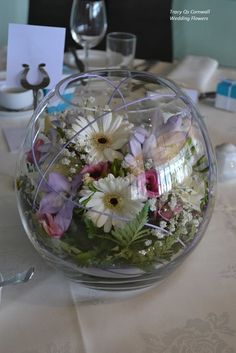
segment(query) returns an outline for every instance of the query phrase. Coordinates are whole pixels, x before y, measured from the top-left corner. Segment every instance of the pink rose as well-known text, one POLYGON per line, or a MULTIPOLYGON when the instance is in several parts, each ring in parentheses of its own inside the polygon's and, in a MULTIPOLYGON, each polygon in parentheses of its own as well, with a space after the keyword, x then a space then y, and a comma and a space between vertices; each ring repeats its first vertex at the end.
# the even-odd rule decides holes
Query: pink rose
POLYGON ((157 212, 158 215, 166 221, 168 221, 173 218, 173 217, 181 212, 183 208, 181 207, 183 206, 177 203, 175 207, 172 210, 167 203, 165 204, 159 207, 159 208, 157 212))
POLYGON ((159 196, 158 179, 157 172, 154 170, 149 170, 143 173, 142 173, 138 176, 136 181, 137 183, 138 194, 142 197, 155 198, 159 196))
MULTIPOLYGON (((35 143, 33 149, 34 149, 34 153, 36 161, 38 162, 42 154, 41 150, 40 149, 41 146, 44 145, 44 141, 42 139, 38 139, 35 143)), ((34 160, 33 151, 31 150, 27 152, 27 161, 32 164, 34 164, 34 160)))
POLYGON ((54 219, 53 215, 52 215, 48 213, 44 214, 38 214, 38 219, 40 224, 41 223, 44 229, 47 234, 53 237, 59 238, 63 235, 64 231, 54 220, 54 219))
POLYGON ((81 174, 85 174, 88 173, 93 179, 98 180, 98 179, 107 175, 108 167, 108 163, 106 162, 100 162, 97 164, 92 165, 87 165, 81 170, 81 174))
POLYGON ((158 181, 157 172, 154 170, 149 170, 145 172, 145 185, 147 193, 147 196, 151 198, 154 198, 159 196, 158 181))

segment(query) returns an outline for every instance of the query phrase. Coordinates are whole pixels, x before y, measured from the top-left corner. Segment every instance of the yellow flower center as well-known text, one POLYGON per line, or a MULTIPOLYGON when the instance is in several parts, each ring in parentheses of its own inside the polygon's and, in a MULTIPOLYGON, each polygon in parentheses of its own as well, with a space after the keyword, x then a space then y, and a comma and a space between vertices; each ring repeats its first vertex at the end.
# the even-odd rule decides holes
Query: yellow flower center
POLYGON ((121 195, 117 193, 109 193, 104 196, 103 201, 106 208, 117 211, 121 210, 123 206, 123 199, 121 195))
POLYGON ((107 135, 100 133, 96 133, 92 138, 92 143, 95 145, 96 149, 103 150, 111 145, 111 139, 107 135))

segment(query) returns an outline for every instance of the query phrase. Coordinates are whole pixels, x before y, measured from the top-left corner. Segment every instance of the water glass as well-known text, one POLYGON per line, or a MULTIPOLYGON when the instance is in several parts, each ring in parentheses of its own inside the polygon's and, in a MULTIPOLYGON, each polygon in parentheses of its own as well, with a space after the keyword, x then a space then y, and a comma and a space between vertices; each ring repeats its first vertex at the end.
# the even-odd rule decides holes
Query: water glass
POLYGON ((88 65, 89 61, 89 49, 94 47, 100 43, 104 36, 106 32, 107 28, 107 22, 106 9, 104 0, 73 0, 70 19, 70 25, 71 33, 73 40, 84 48, 85 56, 84 54, 85 62, 85 70, 89 69, 88 65))
POLYGON ((112 32, 107 35, 106 41, 107 63, 108 68, 132 69, 134 61, 136 48, 136 44, 137 38, 135 34, 124 32, 112 32))

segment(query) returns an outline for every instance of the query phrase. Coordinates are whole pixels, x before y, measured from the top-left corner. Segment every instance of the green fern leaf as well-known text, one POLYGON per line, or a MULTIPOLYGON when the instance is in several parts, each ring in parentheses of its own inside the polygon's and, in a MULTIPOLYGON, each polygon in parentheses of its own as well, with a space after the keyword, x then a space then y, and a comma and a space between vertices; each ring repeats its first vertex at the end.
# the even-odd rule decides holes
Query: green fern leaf
POLYGON ((148 203, 146 203, 142 210, 139 213, 133 220, 129 222, 122 228, 118 228, 114 230, 111 232, 112 238, 122 246, 127 247, 143 238, 149 233, 149 229, 143 229, 144 225, 147 223, 148 219, 148 215, 149 207, 148 203))

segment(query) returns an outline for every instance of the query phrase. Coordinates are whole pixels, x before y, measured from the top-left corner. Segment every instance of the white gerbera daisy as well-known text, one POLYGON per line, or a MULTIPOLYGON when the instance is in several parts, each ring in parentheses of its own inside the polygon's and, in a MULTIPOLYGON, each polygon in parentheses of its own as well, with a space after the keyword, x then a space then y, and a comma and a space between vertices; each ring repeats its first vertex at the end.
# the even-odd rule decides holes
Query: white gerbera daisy
POLYGON ((114 115, 110 112, 107 112, 104 116, 94 121, 95 118, 91 115, 89 115, 86 117, 78 117, 78 120, 72 125, 72 129, 76 132, 79 132, 82 128, 86 128, 82 132, 78 134, 77 140, 80 146, 84 147, 85 150, 88 154, 88 162, 93 163, 91 162, 111 161, 111 162, 115 159, 122 159, 123 157, 122 153, 118 151, 128 142, 130 134, 133 125, 123 119, 122 115, 114 115), (87 126, 90 122, 91 124, 87 126))
POLYGON ((97 227, 104 227, 104 232, 110 232, 112 225, 120 228, 124 226, 124 222, 121 218, 132 219, 140 212, 144 205, 141 200, 132 197, 131 179, 127 177, 124 178, 120 177, 115 178, 111 173, 108 176, 93 182, 93 184, 97 190, 93 195, 90 190, 86 187, 80 192, 83 197, 81 197, 80 202, 90 198, 86 205, 88 209, 86 216, 90 218, 97 227))

